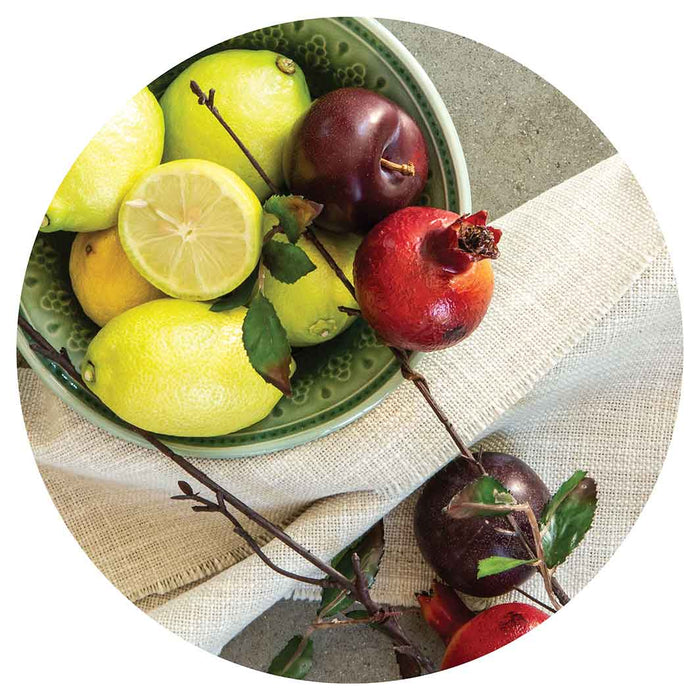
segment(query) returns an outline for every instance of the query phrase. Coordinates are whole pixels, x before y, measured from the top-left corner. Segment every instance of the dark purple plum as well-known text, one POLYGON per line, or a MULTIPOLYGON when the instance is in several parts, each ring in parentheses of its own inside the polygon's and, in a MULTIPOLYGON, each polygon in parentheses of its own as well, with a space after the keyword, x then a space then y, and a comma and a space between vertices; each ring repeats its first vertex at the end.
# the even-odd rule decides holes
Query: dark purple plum
POLYGON ((424 187, 428 170, 428 155, 425 140, 417 124, 402 108, 382 95, 363 88, 342 88, 326 94, 314 102, 308 111, 295 125, 285 145, 283 165, 286 182, 291 191, 324 205, 324 209, 317 221, 322 227, 339 232, 364 232, 389 214, 413 203, 424 187))
MULTIPOLYGON (((443 511, 453 497, 468 484, 482 475, 475 466, 462 458, 456 458, 428 481, 416 504, 414 519, 415 535, 424 558, 445 582, 460 591, 473 596, 490 597, 502 595, 525 582, 535 571, 532 567, 524 566, 476 580, 478 561, 491 556, 501 556, 522 559, 530 558, 520 538, 511 531, 507 519, 499 517, 478 517, 455 519, 447 516, 443 511)), ((481 459, 486 472, 504 485, 519 503, 529 502, 538 518, 551 497, 547 487, 532 469, 520 459, 504 453, 483 452, 481 459)), ((534 549, 527 518, 523 513, 513 516, 534 549)))

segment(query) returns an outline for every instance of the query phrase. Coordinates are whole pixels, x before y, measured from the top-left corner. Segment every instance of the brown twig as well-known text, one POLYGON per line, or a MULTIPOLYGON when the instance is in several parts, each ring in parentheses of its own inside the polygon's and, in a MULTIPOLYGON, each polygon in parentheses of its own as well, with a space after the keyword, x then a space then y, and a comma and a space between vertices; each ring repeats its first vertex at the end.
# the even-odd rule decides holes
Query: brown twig
POLYGON ((223 118, 214 103, 215 90, 211 88, 206 95, 195 80, 190 80, 190 89, 198 98, 198 103, 204 106, 208 109, 239 147, 254 168, 273 193, 279 194, 280 190, 272 181, 257 160, 247 148, 223 118))
POLYGON ((329 629, 351 625, 368 624, 380 624, 393 617, 399 617, 403 615, 404 611, 383 611, 382 609, 379 613, 362 618, 354 618, 326 620, 317 620, 310 625, 313 629, 329 629))
POLYGON ((223 515, 234 525, 234 530, 249 546, 254 553, 270 568, 277 573, 288 578, 307 584, 314 585, 324 588, 343 588, 340 584, 328 578, 317 578, 300 575, 282 568, 275 564, 266 554, 254 538, 243 526, 240 522, 228 509, 221 493, 217 492, 217 502, 208 500, 197 493, 184 493, 171 498, 175 500, 192 500, 204 506, 204 510, 197 509, 201 512, 215 512, 223 515))
MULTIPOLYGON (((176 453, 153 434, 134 425, 124 422, 127 429, 147 440, 150 444, 176 464, 198 482, 212 491, 218 498, 220 494, 224 501, 281 541, 338 583, 347 590, 355 589, 353 582, 335 569, 318 558, 295 541, 273 523, 218 484, 206 474, 182 456, 176 453)), ((34 340, 34 349, 63 370, 78 384, 83 388, 90 391, 65 352, 58 351, 20 315, 17 323, 34 340)))
MULTIPOLYGON (((394 643, 394 650, 397 655, 405 655, 414 660, 424 670, 429 673, 435 672, 434 664, 418 650, 406 636, 398 622, 395 618, 390 618, 379 624, 377 628, 389 635, 394 643)), ((366 578, 362 570, 360 559, 357 553, 353 553, 351 560, 357 586, 357 592, 359 601, 371 615, 378 615, 382 613, 382 609, 373 601, 369 593, 366 578)))
MULTIPOLYGON (((226 517, 244 533, 244 529, 225 506, 227 504, 251 520, 323 572, 338 588, 346 590, 349 596, 364 605, 363 600, 369 603, 368 613, 375 614, 381 610, 367 593, 365 576, 356 577, 356 581, 351 580, 304 548, 273 523, 225 489, 186 459, 176 453, 153 434, 124 421, 125 428, 141 436, 198 482, 212 491, 217 499, 217 504, 202 498, 200 505, 208 511, 215 507, 222 512, 226 511, 226 517)), ((20 314, 18 318, 18 325, 32 340, 32 349, 60 368, 83 389, 90 391, 80 374, 73 365, 65 349, 57 350, 20 314)), ((410 656, 416 660, 426 672, 434 672, 434 666, 407 637, 395 619, 388 619, 378 627, 393 640, 394 644, 410 649, 410 656)), ((302 578, 275 565, 264 555, 262 560, 278 573, 303 582, 324 585, 309 577, 302 578)), ((259 547, 251 537, 245 541, 253 547, 256 554, 260 556, 259 547)))
POLYGON ((538 605, 543 608, 553 613, 557 612, 554 608, 548 605, 523 589, 515 586, 514 590, 538 605))

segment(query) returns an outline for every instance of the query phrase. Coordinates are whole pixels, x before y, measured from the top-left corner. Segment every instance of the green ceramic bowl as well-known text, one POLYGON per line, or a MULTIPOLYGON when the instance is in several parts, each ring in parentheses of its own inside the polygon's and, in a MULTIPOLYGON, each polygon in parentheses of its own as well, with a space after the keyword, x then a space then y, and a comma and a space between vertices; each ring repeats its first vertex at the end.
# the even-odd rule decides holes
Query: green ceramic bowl
MULTIPOLYGON (((420 203, 461 212, 472 211, 467 168, 455 128, 442 100, 427 75, 406 48, 384 27, 372 19, 331 18, 300 21, 268 27, 221 43, 185 61, 149 85, 158 98, 179 72, 200 56, 229 48, 269 49, 287 55, 302 65, 313 97, 343 86, 361 86, 380 92, 403 106, 417 121, 427 139, 430 153, 430 177, 420 203)), ((363 321, 357 321, 344 334, 329 342, 294 352, 298 367, 294 377, 292 398, 284 398, 266 419, 237 433, 211 438, 165 437, 165 441, 182 454, 207 457, 238 457, 285 449, 317 438, 346 425, 375 406, 403 380, 391 353, 379 343, 371 329, 363 321)), ((21 300, 21 312, 57 348, 65 346, 77 366, 97 328, 84 316, 72 292, 68 274, 68 259, 73 233, 39 234, 29 260, 21 300)), ((123 439, 145 444, 125 429, 120 419, 51 364, 44 361, 31 350, 24 335, 18 335, 18 347, 32 368, 69 406, 95 424, 123 439)))

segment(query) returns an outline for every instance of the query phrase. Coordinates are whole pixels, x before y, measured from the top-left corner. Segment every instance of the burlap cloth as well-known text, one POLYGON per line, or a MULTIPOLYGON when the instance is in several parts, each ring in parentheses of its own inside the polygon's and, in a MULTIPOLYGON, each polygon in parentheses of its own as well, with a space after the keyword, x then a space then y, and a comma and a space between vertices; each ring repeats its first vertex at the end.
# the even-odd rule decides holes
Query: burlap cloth
MULTIPOLYGON (((609 558, 643 508, 663 461, 675 418, 682 368, 681 317, 672 271, 661 234, 644 195, 619 156, 614 156, 530 201, 496 222, 504 231, 500 259, 495 263, 497 285, 489 314, 473 337, 454 348, 424 357, 420 369, 428 377, 436 397, 467 440, 514 453, 529 462, 552 488, 577 468, 589 469, 600 485, 600 505, 593 532, 558 575, 571 594, 580 589, 609 558)), ((46 389, 30 370, 20 370, 20 391, 31 445, 49 490, 68 527, 97 566, 116 587, 166 627, 213 653, 264 610, 282 597, 316 595, 269 570, 243 546, 226 520, 217 515, 193 513, 187 503, 170 501, 182 472, 158 453, 116 439, 83 420, 46 389)), ((337 433, 286 452, 237 460, 196 460, 197 464, 232 492, 286 527, 292 536, 326 560, 387 513, 387 551, 373 595, 382 603, 413 604, 413 592, 427 586, 431 575, 415 547, 410 523, 416 488, 453 456, 455 448, 414 387, 406 382, 375 410, 337 433)), ((315 570, 277 542, 270 542, 265 552, 282 566, 310 575, 315 570)))

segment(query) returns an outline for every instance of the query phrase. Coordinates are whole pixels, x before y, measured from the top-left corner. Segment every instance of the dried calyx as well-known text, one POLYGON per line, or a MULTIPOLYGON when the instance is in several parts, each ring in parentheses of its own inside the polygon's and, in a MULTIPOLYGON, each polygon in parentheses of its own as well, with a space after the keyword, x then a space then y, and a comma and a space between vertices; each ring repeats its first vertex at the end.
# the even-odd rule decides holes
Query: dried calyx
POLYGON ((502 234, 501 230, 485 225, 489 214, 483 210, 472 215, 460 217, 448 228, 456 233, 459 249, 469 255, 473 262, 488 258, 493 259, 498 258, 499 252, 497 247, 502 234))
POLYGON ((494 259, 498 257, 499 253, 497 246, 502 236, 502 230, 486 225, 488 214, 485 210, 473 214, 461 216, 444 229, 434 232, 426 241, 429 251, 437 262, 449 274, 460 274, 467 271, 471 265, 485 259, 494 259))

